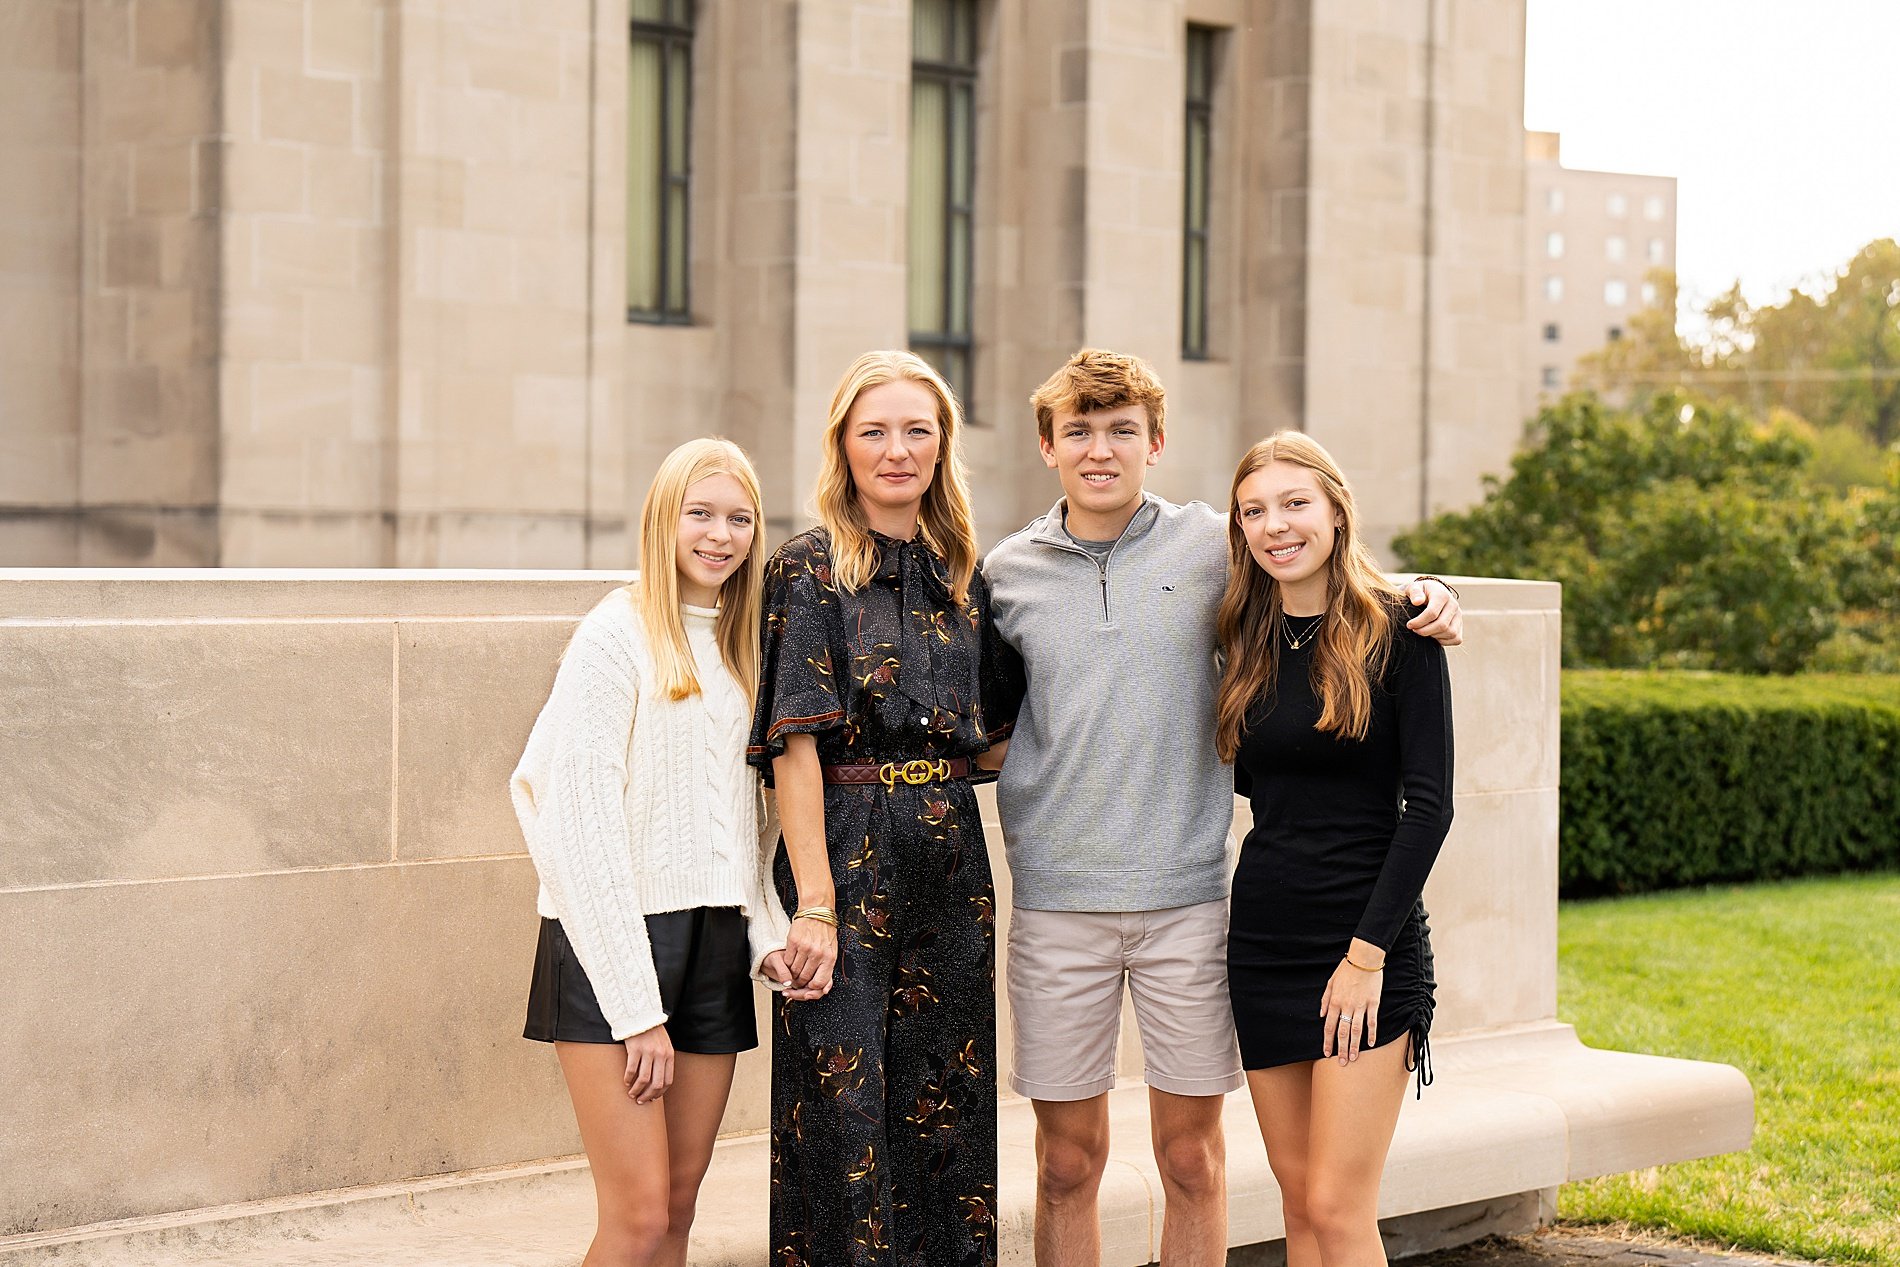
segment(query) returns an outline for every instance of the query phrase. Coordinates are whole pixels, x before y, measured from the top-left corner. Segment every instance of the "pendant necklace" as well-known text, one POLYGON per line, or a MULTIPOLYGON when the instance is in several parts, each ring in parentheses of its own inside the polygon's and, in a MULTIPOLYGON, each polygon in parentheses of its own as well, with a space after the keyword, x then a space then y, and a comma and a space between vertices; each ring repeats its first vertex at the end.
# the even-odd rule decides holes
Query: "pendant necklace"
POLYGON ((1324 620, 1325 612, 1313 616, 1303 631, 1296 637, 1292 631, 1291 618, 1282 612, 1282 633, 1289 650, 1298 650, 1312 641, 1324 620))

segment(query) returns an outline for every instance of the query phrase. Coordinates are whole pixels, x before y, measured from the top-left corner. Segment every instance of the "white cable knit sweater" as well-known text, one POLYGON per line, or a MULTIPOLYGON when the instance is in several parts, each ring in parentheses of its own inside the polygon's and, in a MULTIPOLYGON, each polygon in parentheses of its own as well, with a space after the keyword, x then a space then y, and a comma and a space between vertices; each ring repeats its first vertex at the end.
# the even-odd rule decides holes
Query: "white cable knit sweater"
POLYGON ((687 637, 696 662, 702 694, 674 702, 660 689, 643 624, 627 589, 611 594, 583 618, 511 780, 511 797, 541 883, 536 908, 562 924, 617 1040, 666 1021, 643 916, 698 907, 737 907, 746 912, 753 973, 767 954, 784 947, 788 924, 768 878, 777 834, 761 821, 759 777, 744 759, 750 715, 747 698, 719 657, 713 609, 683 607, 687 637))

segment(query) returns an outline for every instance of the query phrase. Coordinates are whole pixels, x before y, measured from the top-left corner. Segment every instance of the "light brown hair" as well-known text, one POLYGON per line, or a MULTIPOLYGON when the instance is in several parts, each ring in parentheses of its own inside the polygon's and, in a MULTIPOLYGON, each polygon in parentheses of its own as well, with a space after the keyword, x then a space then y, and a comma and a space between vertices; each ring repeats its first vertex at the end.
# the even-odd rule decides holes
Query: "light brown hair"
POLYGON ((1142 406, 1148 414, 1150 439, 1163 437, 1165 425, 1165 390, 1149 364, 1140 357, 1091 348, 1079 349, 1030 396, 1035 412, 1039 436, 1043 442, 1052 444, 1055 413, 1060 412, 1086 413, 1130 405, 1142 406))
POLYGON ((1279 585, 1254 560, 1239 521, 1238 490, 1245 479, 1274 461, 1284 461, 1310 470, 1341 520, 1328 561, 1326 615, 1312 662, 1312 681, 1322 707, 1315 729, 1341 738, 1364 739, 1371 719, 1372 682, 1383 673, 1392 649, 1392 610, 1401 600, 1400 591, 1381 574, 1360 537, 1353 494, 1334 458, 1320 445, 1300 431, 1281 431, 1250 447, 1237 468, 1230 493, 1228 532, 1230 557, 1228 583, 1217 617, 1217 637, 1225 662, 1217 703, 1217 747, 1223 761, 1234 760, 1248 710, 1263 692, 1272 693, 1277 676, 1284 615, 1279 585))
POLYGON ((862 590, 874 571, 877 554, 845 454, 846 421, 861 392, 893 381, 904 380, 920 383, 935 396, 940 437, 937 467, 923 496, 920 519, 926 541, 943 556, 948 566, 953 601, 965 604, 978 553, 968 479, 958 443, 963 421, 962 409, 944 378, 926 362, 908 351, 883 350, 863 353, 848 367, 833 395, 822 445, 823 457, 814 500, 818 518, 831 536, 833 582, 846 591, 862 590))
POLYGON ((679 531, 687 490, 696 482, 721 473, 735 477, 751 501, 754 514, 754 537, 746 559, 720 586, 716 636, 724 664, 750 699, 755 692, 759 671, 759 628, 764 555, 762 537, 763 508, 758 478, 747 456, 735 443, 719 438, 700 438, 676 447, 662 462, 646 494, 641 512, 641 579, 628 589, 645 628, 662 689, 675 701, 699 694, 701 689, 682 614, 677 559, 679 531))

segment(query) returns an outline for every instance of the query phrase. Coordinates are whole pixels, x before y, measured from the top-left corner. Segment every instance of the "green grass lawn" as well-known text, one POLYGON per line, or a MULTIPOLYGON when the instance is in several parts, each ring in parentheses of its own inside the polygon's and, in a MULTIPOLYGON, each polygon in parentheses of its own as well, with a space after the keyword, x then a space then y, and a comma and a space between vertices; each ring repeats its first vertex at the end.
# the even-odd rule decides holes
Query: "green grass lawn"
POLYGON ((1559 1012, 1590 1045, 1733 1064, 1749 1077, 1757 1096, 1754 1146, 1741 1153, 1564 1186, 1560 1216, 1583 1222, 1620 1221, 1797 1257, 1900 1267, 1900 876, 1876 875, 1718 888, 1562 904, 1560 919, 1559 1012))

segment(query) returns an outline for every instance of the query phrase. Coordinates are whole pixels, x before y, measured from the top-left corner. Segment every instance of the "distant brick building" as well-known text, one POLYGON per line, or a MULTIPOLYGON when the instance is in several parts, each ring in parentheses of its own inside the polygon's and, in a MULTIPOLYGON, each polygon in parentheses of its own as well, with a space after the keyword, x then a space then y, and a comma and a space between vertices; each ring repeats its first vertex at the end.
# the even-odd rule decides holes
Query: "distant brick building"
POLYGON ((1376 543, 1431 509, 1465 504, 1513 448, 1523 405, 1523 0, 1452 0, 1367 7, 1292 0, 15 0, 0 5, 0 302, 0 564, 615 566, 633 557, 627 521, 661 453, 687 435, 726 433, 761 459, 775 536, 801 522, 826 402, 841 368, 863 348, 912 345, 951 370, 971 408, 981 532, 991 541, 1052 501, 1056 486, 1035 459, 1025 395, 1072 348, 1097 343, 1149 356, 1170 386, 1171 442, 1156 491, 1220 500, 1243 445, 1277 426, 1303 426, 1337 449, 1360 486, 1376 543))
POLYGON ((1531 132, 1526 135, 1525 299, 1525 415, 1530 416, 1542 401, 1558 396, 1567 388, 1577 359, 1623 336, 1633 313, 1661 302, 1656 288, 1647 278, 1650 271, 1676 269, 1676 178, 1574 169, 1561 165, 1557 133, 1531 132))

